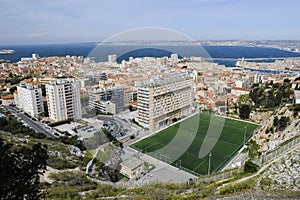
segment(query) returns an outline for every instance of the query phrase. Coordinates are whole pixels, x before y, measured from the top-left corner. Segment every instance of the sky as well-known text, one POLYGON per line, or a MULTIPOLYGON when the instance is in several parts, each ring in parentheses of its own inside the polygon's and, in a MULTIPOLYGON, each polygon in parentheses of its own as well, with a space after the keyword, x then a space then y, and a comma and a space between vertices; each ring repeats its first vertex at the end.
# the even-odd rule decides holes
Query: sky
POLYGON ((197 40, 227 40, 231 39, 246 40, 262 40, 266 39, 273 40, 279 39, 288 40, 300 40, 300 23, 299 18, 300 0, 294 0, 177 0, 46 0, 0 0, 0 44, 34 44, 92 42, 102 41, 114 34, 131 29, 146 27, 158 27, 172 29, 183 33, 197 40))

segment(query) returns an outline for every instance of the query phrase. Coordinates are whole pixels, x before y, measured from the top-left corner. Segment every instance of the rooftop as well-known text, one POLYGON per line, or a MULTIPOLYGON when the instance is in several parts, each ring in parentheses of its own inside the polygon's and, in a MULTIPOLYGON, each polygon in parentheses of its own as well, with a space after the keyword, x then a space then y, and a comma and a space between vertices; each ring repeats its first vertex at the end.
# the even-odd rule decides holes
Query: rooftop
POLYGON ((250 89, 246 88, 232 87, 232 90, 236 90, 245 91, 250 91, 250 89))
POLYGON ((1 96, 2 100, 5 100, 14 99, 14 96, 12 95, 8 95, 6 96, 1 96))
POLYGON ((141 160, 135 157, 132 157, 122 162, 121 165, 130 169, 133 170, 138 167, 144 164, 145 163, 141 160))
POLYGON ((187 75, 183 76, 171 78, 169 78, 162 80, 156 80, 152 82, 151 81, 141 85, 141 87, 156 87, 169 84, 172 83, 179 82, 177 81, 192 79, 192 77, 187 75))

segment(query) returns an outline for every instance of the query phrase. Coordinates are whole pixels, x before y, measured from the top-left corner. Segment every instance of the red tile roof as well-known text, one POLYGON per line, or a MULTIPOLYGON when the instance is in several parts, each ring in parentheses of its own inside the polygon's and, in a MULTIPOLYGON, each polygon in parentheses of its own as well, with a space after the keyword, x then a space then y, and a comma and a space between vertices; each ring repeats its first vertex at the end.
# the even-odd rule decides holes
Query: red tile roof
POLYGON ((12 95, 8 95, 6 96, 1 96, 1 99, 4 100, 14 99, 14 96, 12 95))

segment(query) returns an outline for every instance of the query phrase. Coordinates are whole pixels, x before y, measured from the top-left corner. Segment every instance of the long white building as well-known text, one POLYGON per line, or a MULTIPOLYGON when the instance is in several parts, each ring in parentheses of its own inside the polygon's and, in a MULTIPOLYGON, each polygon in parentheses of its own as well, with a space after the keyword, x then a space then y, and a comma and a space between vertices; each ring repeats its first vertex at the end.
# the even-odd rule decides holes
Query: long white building
POLYGON ((66 119, 74 120, 78 120, 82 118, 81 104, 80 99, 80 91, 79 82, 78 82, 71 78, 61 79, 51 80, 46 86, 47 103, 48 103, 49 118, 57 121, 68 120, 66 119))
POLYGON ((147 84, 142 85, 138 87, 138 122, 143 126, 147 128, 152 131, 160 129, 167 125, 171 123, 174 118, 181 118, 189 115, 192 113, 193 101, 194 97, 193 93, 194 89, 194 84, 192 76, 181 76, 179 77, 166 79, 155 82, 150 82, 147 84))
POLYGON ((44 108, 42 100, 43 99, 42 94, 42 90, 35 84, 31 82, 21 82, 17 87, 17 91, 14 95, 16 106, 33 117, 40 117, 44 112, 44 108))

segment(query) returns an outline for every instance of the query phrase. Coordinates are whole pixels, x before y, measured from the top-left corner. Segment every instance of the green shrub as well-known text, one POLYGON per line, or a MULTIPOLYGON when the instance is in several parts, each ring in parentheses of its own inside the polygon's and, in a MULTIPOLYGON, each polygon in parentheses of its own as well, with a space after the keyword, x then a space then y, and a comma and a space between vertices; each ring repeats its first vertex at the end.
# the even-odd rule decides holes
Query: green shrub
POLYGON ((258 171, 259 167, 259 166, 249 160, 247 161, 246 162, 244 168, 244 172, 247 173, 253 173, 257 171, 258 171))
POLYGON ((71 122, 71 120, 67 119, 69 120, 65 120, 52 123, 47 126, 53 127, 65 124, 69 123, 68 124, 72 123, 71 122))

